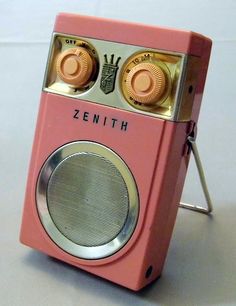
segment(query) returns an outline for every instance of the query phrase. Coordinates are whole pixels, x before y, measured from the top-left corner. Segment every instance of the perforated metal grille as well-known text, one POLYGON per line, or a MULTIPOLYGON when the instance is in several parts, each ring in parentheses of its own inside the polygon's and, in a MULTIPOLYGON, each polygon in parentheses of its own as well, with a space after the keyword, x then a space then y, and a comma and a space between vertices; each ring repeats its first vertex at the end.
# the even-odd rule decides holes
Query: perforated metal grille
POLYGON ((56 167, 51 176, 48 184, 47 193, 47 203, 49 212, 54 223, 61 233, 76 244, 86 246, 98 246, 106 243, 114 239, 121 230, 126 220, 129 208, 129 200, 127 188, 125 182, 118 169, 108 160, 98 155, 91 153, 80 153, 70 156, 65 159, 56 167))

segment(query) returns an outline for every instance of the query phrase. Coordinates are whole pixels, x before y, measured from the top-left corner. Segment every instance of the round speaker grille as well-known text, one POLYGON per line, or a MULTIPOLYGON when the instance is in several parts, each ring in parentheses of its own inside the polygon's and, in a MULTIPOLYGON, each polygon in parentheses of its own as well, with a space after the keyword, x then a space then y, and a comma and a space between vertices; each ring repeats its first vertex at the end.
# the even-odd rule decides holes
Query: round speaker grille
POLYGON ((137 222, 139 210, 139 198, 136 184, 132 174, 126 164, 115 152, 101 144, 87 141, 80 141, 67 144, 59 148, 48 157, 39 174, 36 191, 36 199, 37 207, 40 219, 45 230, 51 239, 63 250, 77 257, 85 259, 99 259, 112 255, 120 249, 128 242, 132 235, 137 222))
POLYGON ((53 221, 61 233, 76 244, 92 247, 107 243, 115 238, 121 230, 127 217, 129 206, 129 199, 127 187, 121 174, 115 166, 108 160, 100 156, 89 153, 79 153, 71 156, 63 160, 56 168, 52 174, 48 183, 47 198, 48 208, 53 221))

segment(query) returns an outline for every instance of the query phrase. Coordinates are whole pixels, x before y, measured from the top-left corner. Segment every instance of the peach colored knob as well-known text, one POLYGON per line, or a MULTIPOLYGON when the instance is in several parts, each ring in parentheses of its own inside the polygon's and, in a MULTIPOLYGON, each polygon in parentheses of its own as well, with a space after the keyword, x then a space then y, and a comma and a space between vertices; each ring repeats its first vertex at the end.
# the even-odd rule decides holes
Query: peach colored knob
POLYGON ((64 82, 80 87, 88 83, 93 71, 93 61, 90 55, 87 50, 81 47, 77 47, 66 50, 60 54, 57 60, 56 66, 57 74, 64 82))
POLYGON ((166 80, 165 75, 161 68, 151 63, 140 63, 132 68, 129 73, 126 80, 127 91, 130 96, 135 100, 142 103, 147 104, 151 104, 158 101, 161 97, 165 89, 166 84, 166 80))

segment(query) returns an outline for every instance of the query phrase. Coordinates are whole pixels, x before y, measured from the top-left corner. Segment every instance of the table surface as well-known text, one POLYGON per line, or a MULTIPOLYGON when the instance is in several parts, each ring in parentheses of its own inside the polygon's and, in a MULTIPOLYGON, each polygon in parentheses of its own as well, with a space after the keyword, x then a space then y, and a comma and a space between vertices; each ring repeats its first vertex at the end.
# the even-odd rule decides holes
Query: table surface
MULTIPOLYGON (((162 2, 147 0, 137 6, 137 1, 116 1, 112 0, 84 1, 43 1, 36 3, 28 0, 23 2, 15 1, 0 1, 1 16, 0 21, 0 82, 1 86, 0 101, 1 108, 0 115, 1 122, 0 137, 1 144, 0 157, 0 222, 1 226, 0 239, 0 306, 55 305, 179 305, 183 306, 200 305, 236 305, 236 228, 235 215, 236 211, 235 138, 235 104, 236 88, 235 84, 236 50, 235 29, 236 1, 201 1, 196 2, 182 0, 175 3, 169 0, 160 6, 162 2), (214 205, 214 212, 211 217, 181 209, 179 211, 162 277, 150 286, 139 293, 135 293, 65 264, 24 246, 19 243, 19 232, 25 187, 42 82, 52 28, 55 15, 59 11, 66 11, 169 26, 194 30, 212 37, 214 42, 206 87, 200 116, 198 134, 198 145, 214 205)), ((205 203, 194 164, 191 163, 183 195, 184 200, 197 203, 205 203)))

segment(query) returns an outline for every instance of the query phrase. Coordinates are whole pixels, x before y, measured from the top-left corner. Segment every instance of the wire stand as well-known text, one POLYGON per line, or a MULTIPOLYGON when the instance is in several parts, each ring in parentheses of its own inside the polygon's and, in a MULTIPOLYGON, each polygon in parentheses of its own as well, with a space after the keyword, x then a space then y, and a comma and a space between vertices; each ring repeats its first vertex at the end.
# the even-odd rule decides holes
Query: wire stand
POLYGON ((197 167, 198 173, 200 179, 201 185, 204 195, 207 205, 206 207, 180 202, 179 207, 191 210, 209 215, 213 210, 213 206, 212 203, 207 184, 204 172, 199 153, 197 147, 195 139, 193 137, 189 136, 187 139, 189 143, 190 148, 193 153, 194 159, 197 167))

